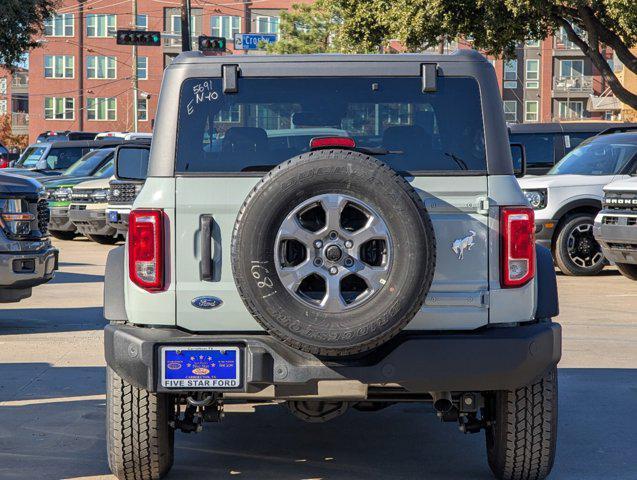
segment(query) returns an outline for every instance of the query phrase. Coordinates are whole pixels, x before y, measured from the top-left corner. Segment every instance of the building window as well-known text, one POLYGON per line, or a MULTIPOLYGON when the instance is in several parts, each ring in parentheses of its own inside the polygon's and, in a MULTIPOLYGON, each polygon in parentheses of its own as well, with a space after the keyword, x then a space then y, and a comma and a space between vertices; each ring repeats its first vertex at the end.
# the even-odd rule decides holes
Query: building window
POLYGON ((0 100, 0 115, 4 115, 7 114, 7 101, 5 98, 4 100, 0 100))
POLYGON ((525 46, 531 48, 539 48, 540 46, 540 40, 528 40, 526 41, 525 42, 525 46))
MULTIPOLYGON (((224 123, 240 123, 240 110, 238 104, 233 104, 235 105, 231 105, 229 109, 223 109, 218 112, 215 117, 215 122, 224 123)), ((259 105, 256 106, 259 107, 259 105)))
POLYGON ((7 92, 7 79, 6 77, 2 77, 1 79, 0 77, 0 94, 6 94, 7 92))
POLYGON ((584 64, 583 60, 579 59, 580 60, 560 60, 560 77, 568 77, 570 78, 583 76, 584 72, 584 64))
MULTIPOLYGON (((174 13, 171 17, 171 33, 176 34, 180 34, 182 30, 181 27, 181 16, 174 13)), ((195 32, 196 18, 194 15, 191 15, 190 22, 191 34, 195 32)), ((181 41, 181 39, 178 40, 181 41)))
POLYGON ((117 60, 115 56, 87 56, 87 79, 113 79, 117 78, 116 65, 117 60))
POLYGON ((606 121, 612 121, 616 119, 615 117, 615 113, 612 111, 605 111, 603 115, 603 119, 606 121))
POLYGON ((137 57, 137 76, 139 80, 147 80, 148 78, 148 57, 144 56, 140 56, 142 57, 137 57))
POLYGON ((44 78, 74 78, 74 56, 58 55, 44 55, 44 78))
POLYGON ((117 117, 116 113, 117 107, 117 98, 96 97, 98 98, 87 98, 87 116, 88 120, 107 121, 114 121, 117 117))
POLYGON ((64 37, 70 37, 74 36, 74 14, 69 13, 56 15, 44 21, 44 32, 45 36, 64 37))
POLYGON ((74 120, 74 113, 75 99, 70 97, 44 97, 44 118, 47 120, 74 120))
POLYGON ((89 14, 86 16, 87 30, 87 37, 107 37, 116 35, 116 15, 112 14, 89 14))
POLYGON ((559 101, 558 104, 559 119, 583 119, 583 114, 584 107, 582 101, 559 101))
POLYGON ((241 18, 238 16, 211 16, 211 36, 223 37, 230 40, 234 39, 234 34, 241 32, 241 18))
POLYGON ((517 70, 518 65, 517 60, 509 60, 504 63, 504 88, 513 89, 517 88, 517 81, 518 77, 517 70))
POLYGON ((148 100, 145 98, 140 98, 138 99, 137 108, 137 116, 139 121, 147 121, 148 119, 148 100))
POLYGON ((505 100, 503 103, 504 107, 505 119, 508 122, 517 122, 517 101, 513 100, 505 100))
POLYGON ((279 34, 279 17, 273 16, 257 16, 256 21, 257 33, 279 34))
POLYGON ((525 122, 537 122, 539 119, 539 101, 525 101, 525 122))
POLYGON ((136 23, 135 28, 138 29, 143 30, 147 30, 148 28, 148 15, 144 14, 138 14, 136 17, 136 23))
POLYGON ((539 89, 539 59, 530 59, 526 60, 525 67, 525 87, 528 89, 539 89))

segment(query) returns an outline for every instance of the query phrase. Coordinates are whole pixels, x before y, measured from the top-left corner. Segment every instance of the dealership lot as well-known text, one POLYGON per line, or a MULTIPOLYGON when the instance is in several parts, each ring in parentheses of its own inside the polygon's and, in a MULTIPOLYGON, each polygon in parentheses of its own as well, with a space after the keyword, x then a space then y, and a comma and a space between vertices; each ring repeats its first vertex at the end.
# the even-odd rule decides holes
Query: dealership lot
MULTIPOLYGON (((80 239, 70 242, 55 242, 60 249, 60 269, 54 282, 35 289, 32 299, 0 307, 0 479, 110 478, 105 456, 104 424, 105 420, 101 298, 104 265, 110 248, 80 239)), ((199 438, 180 433, 176 435, 176 464, 168 478, 190 479, 223 478, 274 479, 444 479, 491 478, 483 453, 483 435, 463 436, 453 424, 440 424, 429 407, 404 404, 374 414, 352 411, 330 423, 315 425, 303 423, 277 407, 260 407, 250 420, 245 412, 230 415, 222 424, 208 424, 199 438)), ((564 348, 560 381, 560 432, 556 465, 551 478, 562 479, 637 478, 633 447, 637 442, 637 423, 632 412, 637 391, 637 284, 620 276, 613 268, 594 278, 558 276, 562 312, 558 320, 564 326, 564 348)))

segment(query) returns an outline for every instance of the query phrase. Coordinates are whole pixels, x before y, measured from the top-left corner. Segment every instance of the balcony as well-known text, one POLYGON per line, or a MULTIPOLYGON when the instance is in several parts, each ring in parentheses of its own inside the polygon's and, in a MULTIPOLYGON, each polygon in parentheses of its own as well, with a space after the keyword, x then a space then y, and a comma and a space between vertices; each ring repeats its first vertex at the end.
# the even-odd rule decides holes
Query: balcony
POLYGON ((11 87, 12 89, 12 93, 28 93, 28 72, 15 72, 12 77, 11 87))
MULTIPOLYGON (((553 46, 553 56, 584 56, 584 54, 580 48, 568 39, 567 35, 564 32, 563 34, 559 34, 554 37, 553 46)), ((585 32, 580 34, 585 38, 585 32)))
POLYGON ((28 113, 20 112, 14 112, 10 115, 12 115, 12 133, 15 135, 24 135, 28 134, 29 117, 28 113))
POLYGON ((553 97, 587 97, 593 93, 593 76, 571 76, 565 77, 563 76, 553 77, 553 97))

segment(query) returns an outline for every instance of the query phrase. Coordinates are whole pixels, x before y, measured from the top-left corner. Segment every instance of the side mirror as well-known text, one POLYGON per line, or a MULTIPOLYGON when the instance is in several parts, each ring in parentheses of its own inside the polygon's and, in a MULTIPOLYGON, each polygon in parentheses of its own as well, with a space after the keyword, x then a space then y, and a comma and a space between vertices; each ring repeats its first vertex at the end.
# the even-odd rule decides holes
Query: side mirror
POLYGON ((149 145, 121 145, 116 148, 115 155, 115 178, 123 180, 145 180, 147 176, 148 165, 150 149, 149 145))
POLYGON ((518 178, 523 177, 526 173, 526 159, 525 148, 523 144, 517 143, 511 143, 510 145, 511 153, 513 164, 514 175, 518 178))

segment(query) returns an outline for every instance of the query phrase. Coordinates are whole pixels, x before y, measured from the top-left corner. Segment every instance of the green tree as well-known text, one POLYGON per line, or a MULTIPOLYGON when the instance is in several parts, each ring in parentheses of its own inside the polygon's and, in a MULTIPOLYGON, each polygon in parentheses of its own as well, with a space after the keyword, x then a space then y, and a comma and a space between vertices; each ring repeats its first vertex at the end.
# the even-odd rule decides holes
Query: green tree
POLYGON ((44 20, 52 15, 58 0, 0 0, 0 56, 0 65, 5 65, 9 67, 16 65, 30 49, 38 46, 35 38, 41 31, 44 20))
POLYGON ((510 58, 515 56, 515 46, 530 39, 541 40, 563 28, 569 40, 578 46, 600 72, 617 99, 637 109, 637 93, 624 88, 603 53, 604 45, 610 46, 627 69, 637 73, 637 57, 629 50, 637 44, 637 2, 633 0, 391 0, 330 0, 344 22, 339 27, 339 34, 343 42, 362 45, 369 48, 386 44, 390 38, 398 39, 411 51, 417 51, 438 44, 441 38, 472 38, 475 47, 492 55, 510 58))

